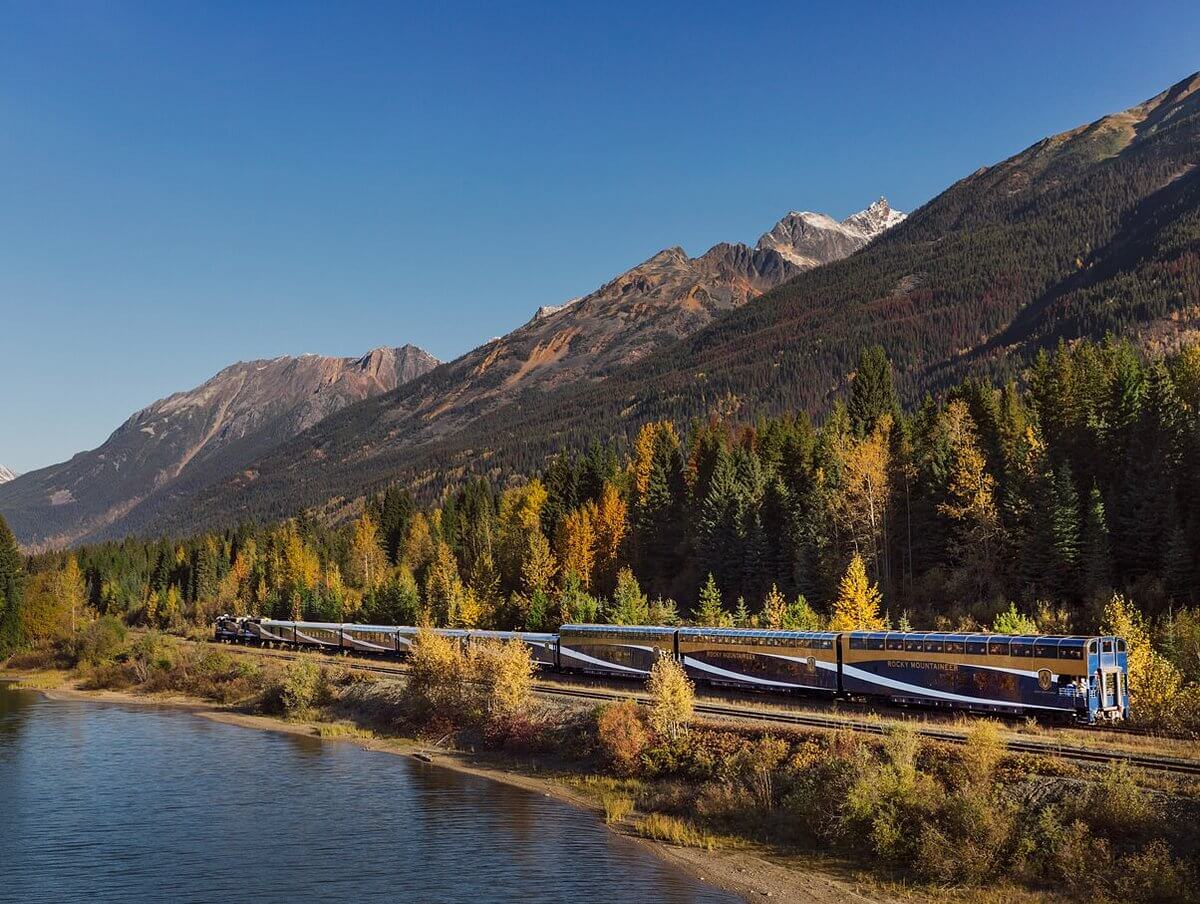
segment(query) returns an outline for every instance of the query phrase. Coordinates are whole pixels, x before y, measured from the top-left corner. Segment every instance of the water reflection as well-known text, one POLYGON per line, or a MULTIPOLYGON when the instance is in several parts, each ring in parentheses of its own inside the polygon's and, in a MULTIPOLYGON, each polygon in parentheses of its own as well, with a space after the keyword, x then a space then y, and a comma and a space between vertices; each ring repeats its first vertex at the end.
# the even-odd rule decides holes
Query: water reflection
POLYGON ((0 900, 27 901, 174 899, 182 901, 315 899, 348 901, 461 902, 657 901, 672 904, 734 900, 675 872, 585 814, 540 795, 399 758, 300 736, 245 730, 174 711, 55 701, 0 686, 0 834, 5 846, 0 862, 0 900))

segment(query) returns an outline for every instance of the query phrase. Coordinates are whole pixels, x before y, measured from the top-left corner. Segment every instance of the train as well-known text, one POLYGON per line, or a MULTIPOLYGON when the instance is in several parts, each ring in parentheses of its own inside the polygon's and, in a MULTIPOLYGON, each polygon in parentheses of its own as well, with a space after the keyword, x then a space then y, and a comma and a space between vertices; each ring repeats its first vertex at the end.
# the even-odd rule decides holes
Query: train
MULTIPOLYGON (((1013 716, 1033 717, 1095 725, 1124 721, 1130 714, 1127 641, 1116 636, 1015 636, 1002 634, 880 631, 799 631, 731 628, 565 624, 556 632, 431 629, 464 645, 486 639, 517 640, 526 645, 539 670, 644 681, 659 656, 675 658, 698 685, 783 696, 800 695, 1013 716)), ((324 623, 222 615, 217 618, 214 631, 216 641, 404 658, 421 628, 406 626, 324 623)))

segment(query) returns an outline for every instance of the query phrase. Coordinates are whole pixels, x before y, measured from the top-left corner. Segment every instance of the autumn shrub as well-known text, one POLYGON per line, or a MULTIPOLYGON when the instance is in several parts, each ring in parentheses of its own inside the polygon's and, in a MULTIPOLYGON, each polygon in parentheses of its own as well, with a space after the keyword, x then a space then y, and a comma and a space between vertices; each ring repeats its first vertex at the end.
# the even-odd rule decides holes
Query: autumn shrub
POLYGON ((1086 793, 1077 797, 1064 807, 1064 814, 1085 822, 1093 829, 1113 839, 1143 833, 1154 819, 1154 813, 1150 796, 1138 786, 1128 765, 1117 761, 1106 768, 1100 780, 1091 784, 1086 793))
POLYGON ((76 633, 72 643, 73 653, 72 658, 75 664, 80 665, 97 666, 107 661, 112 661, 124 649, 127 631, 123 623, 113 616, 104 616, 87 624, 76 633))
POLYGON ((893 866, 911 864, 915 858, 921 830, 936 810, 941 789, 931 777, 917 768, 915 761, 921 744, 914 730, 906 726, 891 730, 885 742, 883 762, 861 763, 858 775, 849 788, 841 815, 841 833, 843 841, 855 848, 865 841, 881 862, 893 866))
POLYGON ((1065 820, 1055 806, 1047 806, 1037 813, 1027 830, 1029 834, 1020 851, 1022 870, 1025 878, 1033 883, 1066 891, 1078 896, 1086 895, 1098 887, 1103 887, 1111 873, 1112 860, 1111 849, 1104 839, 1096 837, 1087 824, 1080 820, 1065 820))
POLYGON ((656 732, 674 738, 687 727, 693 717, 694 707, 694 687, 681 664, 671 656, 660 656, 651 668, 647 689, 653 701, 650 708, 650 721, 656 732))
POLYGON ((406 703, 410 717, 419 723, 436 717, 452 722, 460 717, 463 704, 463 679, 466 671, 464 654, 457 641, 423 628, 414 638, 408 662, 409 669, 406 690, 406 703))
POLYGON ((1012 847, 1017 825, 1016 808, 987 787, 973 786, 947 796, 921 830, 916 857, 913 863, 913 871, 923 879, 943 884, 979 884, 1002 871, 1012 847))
POLYGON ((535 668, 528 646, 519 640, 513 639, 506 642, 487 641, 472 643, 469 647, 463 664, 464 680, 468 683, 464 691, 473 698, 473 707, 488 721, 507 722, 528 709, 532 700, 533 679, 535 668))
POLYGON ((1185 904, 1196 901, 1200 895, 1197 891, 1197 884, 1200 880, 1197 871, 1173 856, 1167 844, 1159 838, 1141 850, 1123 859, 1114 883, 1115 900, 1130 902, 1156 902, 1160 904, 1185 904))
POLYGON ((635 775, 639 770, 642 755, 651 740, 636 702, 626 700, 620 702, 607 704, 599 708, 596 715, 597 745, 607 768, 619 775, 635 775))
POLYGON ((273 688, 272 698, 276 701, 279 712, 289 718, 301 718, 321 701, 322 692, 328 687, 322 672, 315 663, 302 659, 291 663, 273 688))

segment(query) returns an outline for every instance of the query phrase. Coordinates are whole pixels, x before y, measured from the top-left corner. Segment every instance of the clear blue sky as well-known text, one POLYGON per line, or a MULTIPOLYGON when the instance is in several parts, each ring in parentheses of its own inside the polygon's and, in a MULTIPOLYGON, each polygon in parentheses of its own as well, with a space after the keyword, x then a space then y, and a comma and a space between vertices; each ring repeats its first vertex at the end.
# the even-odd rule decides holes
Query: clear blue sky
POLYGON ((719 240, 753 240, 790 208, 847 215, 881 194, 908 211, 954 181, 1047 135, 1140 101, 1200 67, 1200 4, 1194 3, 865 4, 550 4, 199 3, 0 1, 0 463, 25 471, 98 445, 133 409, 201 381, 233 360, 306 352, 355 355, 375 346, 413 342, 446 360, 524 321, 536 307, 583 293, 668 244, 698 253, 719 240))

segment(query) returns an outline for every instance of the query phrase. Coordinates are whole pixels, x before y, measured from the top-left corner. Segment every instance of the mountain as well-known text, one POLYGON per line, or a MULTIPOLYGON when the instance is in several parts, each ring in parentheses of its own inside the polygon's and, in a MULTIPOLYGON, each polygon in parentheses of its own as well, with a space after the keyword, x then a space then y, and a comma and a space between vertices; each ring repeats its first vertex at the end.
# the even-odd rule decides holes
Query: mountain
POLYGON ((15 472, 0 464, 0 484, 6 483, 14 479, 18 476, 15 472))
POLYGON ((756 249, 774 249, 787 261, 801 269, 808 269, 848 256, 905 219, 905 214, 891 209, 886 199, 881 198, 866 209, 839 222, 824 214, 808 212, 792 212, 782 219, 774 228, 759 239, 756 249))
POLYGON ((57 545, 103 535, 118 522, 123 532, 137 530, 164 508, 213 481, 226 478, 282 442, 350 404, 393 389, 433 368, 438 362, 421 349, 408 345, 398 348, 378 348, 358 359, 306 355, 238 363, 226 368, 196 388, 164 398, 134 414, 97 449, 77 454, 67 462, 28 473, 0 486, 0 508, 20 541, 30 547, 57 545))
MULTIPOLYGON (((429 494, 474 472, 500 477, 540 469, 554 451, 612 437, 630 437, 646 420, 668 418, 680 422, 717 413, 739 419, 786 410, 823 411, 851 373, 864 346, 882 344, 896 365, 898 389, 909 403, 973 374, 1017 377, 1036 352, 1063 339, 1112 333, 1131 337, 1150 349, 1167 348, 1200 335, 1200 77, 1198 72, 1136 107, 1044 139, 1001 163, 978 168, 851 257, 799 273, 750 304, 731 304, 698 330, 594 381, 577 381, 542 393, 524 393, 441 435, 410 442, 413 392, 423 392, 438 371, 407 387, 348 408, 293 439, 237 477, 208 489, 158 525, 173 530, 225 523, 235 511, 273 518, 337 497, 352 498, 395 479, 429 494)), ((682 253, 666 253, 654 267, 682 265, 682 253)), ((554 325, 584 303, 532 325, 554 325)), ((787 225, 772 240, 786 242, 787 225)))

